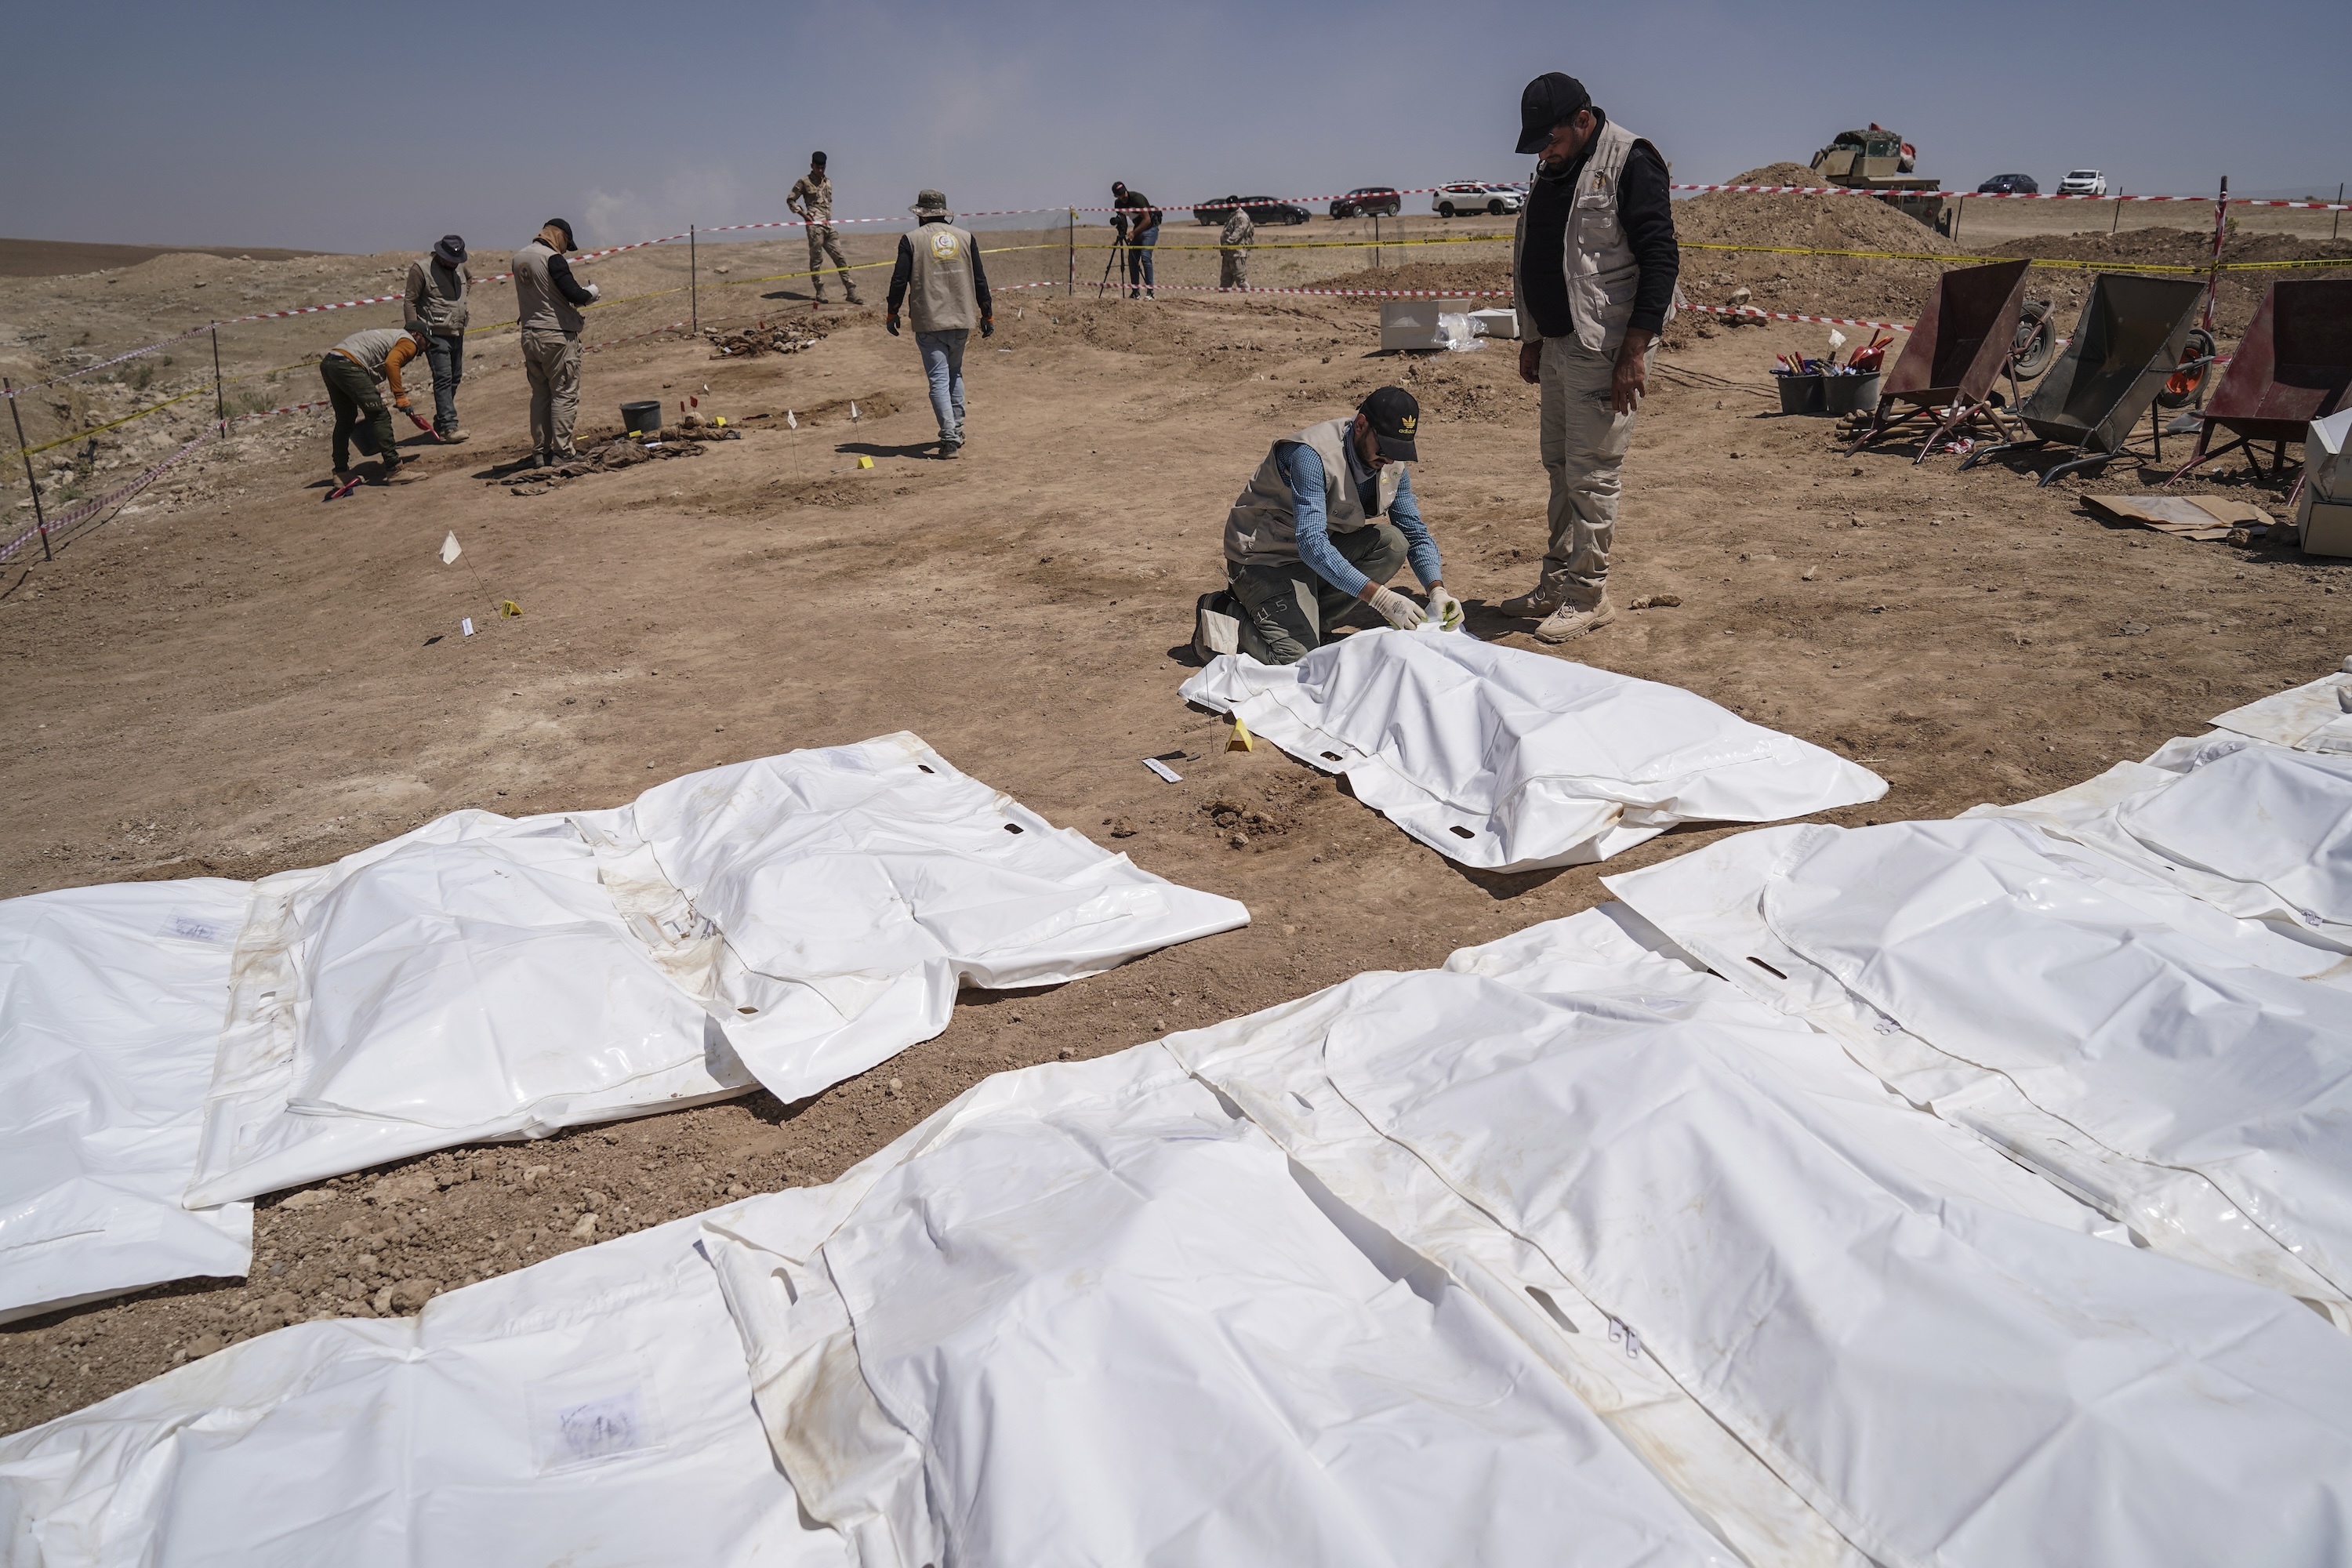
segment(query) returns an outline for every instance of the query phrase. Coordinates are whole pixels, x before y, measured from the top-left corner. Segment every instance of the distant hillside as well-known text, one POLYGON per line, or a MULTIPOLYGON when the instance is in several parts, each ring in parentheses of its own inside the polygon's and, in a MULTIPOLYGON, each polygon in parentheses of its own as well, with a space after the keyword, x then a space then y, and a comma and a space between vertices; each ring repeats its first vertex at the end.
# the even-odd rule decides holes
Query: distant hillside
POLYGON ((140 246, 0 238, 0 277, 40 277, 75 274, 134 266, 163 254, 184 253, 267 260, 280 260, 332 253, 267 247, 140 246))

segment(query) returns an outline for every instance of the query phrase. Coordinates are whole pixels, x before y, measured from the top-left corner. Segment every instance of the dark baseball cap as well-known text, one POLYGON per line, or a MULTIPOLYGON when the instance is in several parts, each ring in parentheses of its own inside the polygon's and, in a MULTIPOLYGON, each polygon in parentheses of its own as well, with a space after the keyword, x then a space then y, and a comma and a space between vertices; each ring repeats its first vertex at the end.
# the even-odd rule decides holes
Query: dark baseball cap
POLYGON ((1359 412, 1368 420, 1381 456, 1392 461, 1418 461, 1415 442, 1420 405, 1412 395, 1400 387, 1388 386, 1376 390, 1360 406, 1359 412))
POLYGON ((1550 139, 1552 130, 1591 106, 1591 99, 1580 80, 1561 72, 1549 72, 1531 80, 1523 91, 1520 108, 1521 132, 1515 150, 1521 155, 1539 153, 1550 139))
POLYGON ((558 229, 563 237, 563 249, 568 250, 577 248, 572 226, 568 221, 559 217, 551 219, 541 226, 542 229, 551 227, 558 229))
POLYGON ((825 166, 828 161, 826 153, 818 150, 811 154, 811 163, 813 166, 825 166))

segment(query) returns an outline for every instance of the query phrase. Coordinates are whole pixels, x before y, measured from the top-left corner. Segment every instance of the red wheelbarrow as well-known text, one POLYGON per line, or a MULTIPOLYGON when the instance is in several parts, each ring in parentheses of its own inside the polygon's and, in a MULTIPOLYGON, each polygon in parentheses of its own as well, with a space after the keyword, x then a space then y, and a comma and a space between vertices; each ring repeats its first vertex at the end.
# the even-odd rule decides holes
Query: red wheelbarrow
POLYGON ((2303 440, 2308 424, 2343 407, 2352 381, 2352 279, 2279 281, 2272 285, 2231 361, 2210 402, 2196 415, 2201 423, 2194 455, 2167 483, 2181 479, 2208 460, 2244 447, 2250 467, 2262 473, 2255 443, 2273 443, 2272 479, 2284 477, 2285 443, 2303 440), (2210 446, 2217 426, 2234 437, 2218 447, 2210 446))
POLYGON ((2009 363, 2017 334, 2029 262, 2021 259, 1947 271, 1911 332, 1900 359, 1885 376, 1869 429, 1848 448, 1849 453, 1918 421, 1933 426, 1914 463, 1921 461, 1951 433, 1983 420, 2003 437, 2008 435, 1989 400, 1995 382, 2009 363), (1890 420, 1892 409, 1908 404, 1908 411, 1890 420))

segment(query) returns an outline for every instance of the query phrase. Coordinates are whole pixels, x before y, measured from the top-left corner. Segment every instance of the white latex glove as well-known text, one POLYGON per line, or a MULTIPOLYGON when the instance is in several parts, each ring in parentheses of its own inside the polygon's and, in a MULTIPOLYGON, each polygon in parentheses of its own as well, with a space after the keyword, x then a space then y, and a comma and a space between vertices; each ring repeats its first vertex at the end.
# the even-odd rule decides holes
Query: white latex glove
POLYGON ((1464 623, 1465 612, 1461 602, 1441 585, 1428 594, 1427 617, 1447 631, 1457 630, 1464 623))
POLYGON ((1395 628, 1403 631, 1411 631, 1421 626, 1428 617, 1422 607, 1404 595, 1386 587, 1377 587, 1369 602, 1371 607, 1381 616, 1395 628))
POLYGON ((600 298, 600 288, 595 282, 584 285, 593 300, 600 298))

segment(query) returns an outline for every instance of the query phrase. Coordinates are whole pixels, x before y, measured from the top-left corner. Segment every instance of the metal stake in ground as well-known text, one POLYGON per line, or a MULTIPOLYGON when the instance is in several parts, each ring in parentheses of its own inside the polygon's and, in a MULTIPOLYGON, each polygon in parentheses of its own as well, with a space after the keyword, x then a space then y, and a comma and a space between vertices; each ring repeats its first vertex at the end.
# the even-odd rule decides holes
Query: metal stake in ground
POLYGON ((689 224, 689 267, 690 329, 698 333, 698 269, 697 262, 697 239, 695 226, 689 224))
POLYGON ((1074 206, 1068 210, 1068 231, 1066 283, 1066 297, 1075 297, 1075 242, 1076 211, 1074 206))
POLYGON ((36 512, 37 525, 41 539, 45 561, 53 560, 37 481, 26 446, 16 399, 12 385, 5 376, 0 376, 0 392, 5 392, 7 397, 36 512))
POLYGON ((2209 333, 2213 330, 2215 300, 2218 289, 2219 274, 2227 230, 2228 176, 2223 174, 2216 200, 2212 251, 2206 298, 2200 325, 2209 333))
POLYGON ((219 435, 225 438, 226 426, 224 394, 217 340, 217 322, 211 324, 210 332, 215 375, 216 426, 219 435))

